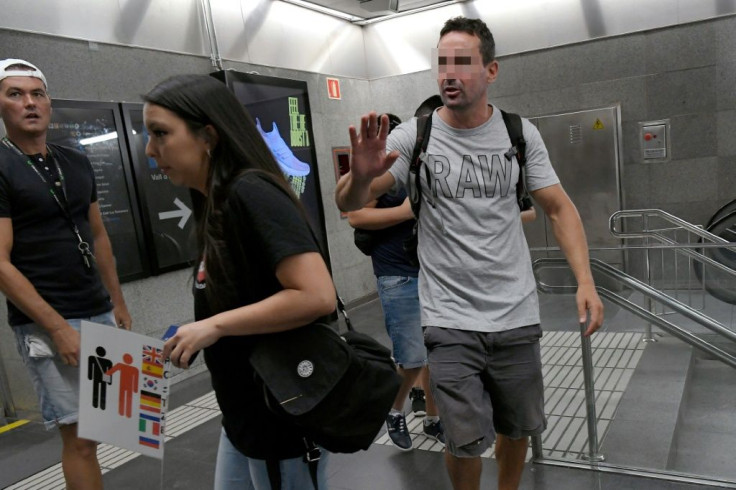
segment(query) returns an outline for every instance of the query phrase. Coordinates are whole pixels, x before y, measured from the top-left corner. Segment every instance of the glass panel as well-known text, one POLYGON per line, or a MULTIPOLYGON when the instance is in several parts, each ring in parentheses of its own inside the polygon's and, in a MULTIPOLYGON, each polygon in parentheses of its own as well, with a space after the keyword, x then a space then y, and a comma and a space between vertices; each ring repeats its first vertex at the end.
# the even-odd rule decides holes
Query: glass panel
POLYGON ((98 201, 103 221, 113 247, 118 275, 121 281, 143 277, 147 273, 137 217, 135 191, 128 180, 129 172, 121 119, 116 105, 107 103, 76 101, 53 100, 53 111, 47 137, 49 142, 71 147, 84 152, 90 160, 96 179, 98 201))
POLYGON ((146 156, 145 149, 149 137, 143 123, 142 104, 123 104, 122 108, 126 125, 127 136, 130 143, 131 155, 141 202, 142 216, 154 273, 158 274, 167 271, 191 266, 196 256, 195 223, 190 192, 186 187, 173 185, 165 174, 159 170, 154 160, 146 156))

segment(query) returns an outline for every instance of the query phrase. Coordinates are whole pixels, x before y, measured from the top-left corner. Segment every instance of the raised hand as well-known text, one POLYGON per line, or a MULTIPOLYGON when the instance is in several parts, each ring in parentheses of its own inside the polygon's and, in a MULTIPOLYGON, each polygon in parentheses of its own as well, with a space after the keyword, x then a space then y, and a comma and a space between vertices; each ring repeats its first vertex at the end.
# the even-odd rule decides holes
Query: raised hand
POLYGON ((389 129, 389 121, 386 115, 382 115, 379 128, 379 119, 375 111, 361 117, 360 130, 359 134, 354 126, 349 126, 349 131, 351 146, 351 161, 350 168, 353 179, 357 182, 366 182, 385 173, 399 156, 397 150, 386 154, 386 140, 389 129))

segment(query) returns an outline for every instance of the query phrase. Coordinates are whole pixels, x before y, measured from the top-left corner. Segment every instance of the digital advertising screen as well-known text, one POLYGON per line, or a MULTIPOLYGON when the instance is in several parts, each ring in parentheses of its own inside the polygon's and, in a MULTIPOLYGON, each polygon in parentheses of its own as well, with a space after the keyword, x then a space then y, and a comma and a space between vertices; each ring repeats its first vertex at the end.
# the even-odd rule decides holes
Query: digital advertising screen
POLYGON ((196 257, 196 247, 194 237, 195 228, 192 203, 188 188, 173 185, 165 174, 158 169, 154 160, 146 156, 145 149, 148 139, 148 135, 143 122, 143 104, 121 104, 121 106, 140 202, 142 219, 152 273, 155 274, 190 266, 196 257))
POLYGON ((327 240, 319 181, 318 167, 315 150, 307 83, 303 81, 249 74, 229 70, 225 70, 210 74, 223 82, 230 88, 252 117, 259 132, 267 144, 292 188, 303 204, 315 234, 320 238, 323 251, 327 254, 327 240))
POLYGON ((91 162, 96 181, 98 202, 104 224, 112 244, 119 280, 126 281, 148 276, 148 266, 134 187, 118 104, 112 103, 62 100, 52 100, 53 111, 47 135, 48 142, 74 148, 85 153, 91 162))

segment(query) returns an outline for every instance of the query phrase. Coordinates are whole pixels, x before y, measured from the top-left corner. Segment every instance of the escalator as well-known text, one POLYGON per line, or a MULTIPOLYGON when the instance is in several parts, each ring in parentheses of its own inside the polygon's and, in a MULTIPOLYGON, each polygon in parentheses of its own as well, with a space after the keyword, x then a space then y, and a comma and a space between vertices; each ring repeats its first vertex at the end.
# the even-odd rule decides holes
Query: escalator
MULTIPOLYGON (((695 262, 694 269, 698 278, 709 293, 716 298, 729 304, 736 305, 736 287, 733 276, 725 271, 714 268, 708 268, 700 262, 695 262)), ((712 217, 706 225, 706 231, 730 243, 736 243, 736 199, 721 207, 712 217)), ((736 271, 736 249, 720 248, 703 248, 699 252, 708 258, 731 269, 736 271)))

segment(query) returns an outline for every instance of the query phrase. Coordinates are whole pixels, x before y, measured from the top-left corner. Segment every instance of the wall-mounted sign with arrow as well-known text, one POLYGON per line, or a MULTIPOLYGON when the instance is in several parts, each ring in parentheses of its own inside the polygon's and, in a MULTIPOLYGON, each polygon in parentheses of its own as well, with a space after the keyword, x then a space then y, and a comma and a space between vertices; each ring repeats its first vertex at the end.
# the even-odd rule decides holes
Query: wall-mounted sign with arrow
POLYGON ((176 218, 180 218, 178 225, 179 229, 184 229, 187 222, 193 211, 189 209, 178 197, 174 199, 174 203, 178 209, 159 213, 159 219, 162 220, 176 218))

